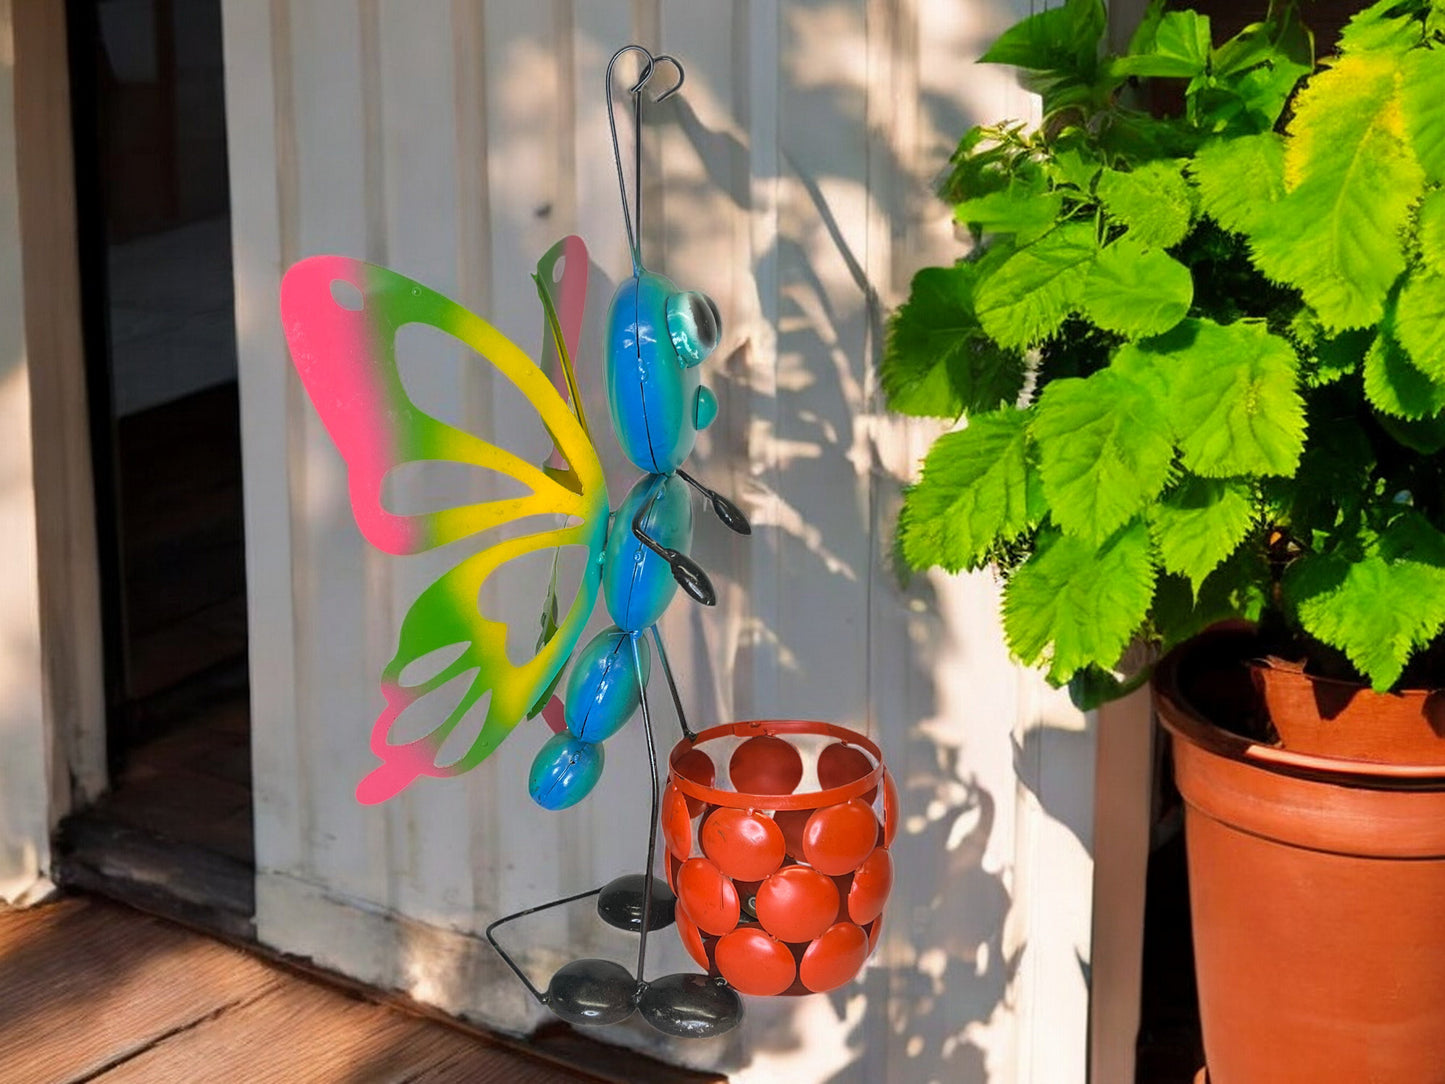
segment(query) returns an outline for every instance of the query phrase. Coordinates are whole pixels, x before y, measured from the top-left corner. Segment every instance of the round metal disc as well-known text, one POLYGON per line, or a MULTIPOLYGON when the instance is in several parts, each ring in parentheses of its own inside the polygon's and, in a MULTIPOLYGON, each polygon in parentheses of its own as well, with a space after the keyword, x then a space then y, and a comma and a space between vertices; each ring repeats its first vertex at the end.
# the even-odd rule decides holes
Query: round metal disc
POLYGON ((637 1004, 638 1011, 651 1026, 668 1035, 680 1038, 707 1038, 722 1034, 737 1026, 742 1019, 743 1005, 738 993, 721 981, 699 974, 671 974, 652 981, 643 992, 637 1004))
MULTIPOLYGON (((599 916, 612 927, 631 932, 640 932, 642 927, 644 878, 642 874, 630 874, 619 877, 605 885, 598 896, 597 909, 599 916)), ((649 877, 652 889, 652 902, 649 930, 663 929, 674 922, 675 898, 665 881, 649 877)))
POLYGON ((582 959, 566 964, 553 975, 546 992, 545 1002, 552 1012, 569 1023, 588 1026, 600 1026, 619 1022, 632 1015, 635 1005, 636 981, 628 970, 616 962, 599 959, 582 959))

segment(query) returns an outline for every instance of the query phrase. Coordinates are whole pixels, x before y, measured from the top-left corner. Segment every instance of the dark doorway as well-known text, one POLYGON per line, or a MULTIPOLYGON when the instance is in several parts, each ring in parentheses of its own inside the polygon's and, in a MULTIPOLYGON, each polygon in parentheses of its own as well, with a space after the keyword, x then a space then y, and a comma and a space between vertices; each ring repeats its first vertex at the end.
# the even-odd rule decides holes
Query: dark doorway
POLYGON ((144 901, 234 929, 251 924, 252 843, 243 520, 220 0, 70 0, 68 7, 82 287, 105 616, 110 794, 65 826, 62 841, 68 878, 175 897, 144 901))

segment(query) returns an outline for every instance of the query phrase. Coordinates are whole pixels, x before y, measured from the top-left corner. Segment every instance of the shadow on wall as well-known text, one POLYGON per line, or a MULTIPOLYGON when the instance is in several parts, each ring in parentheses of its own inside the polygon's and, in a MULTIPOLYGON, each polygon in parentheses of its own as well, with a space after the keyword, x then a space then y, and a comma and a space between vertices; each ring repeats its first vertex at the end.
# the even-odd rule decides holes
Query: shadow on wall
MULTIPOLYGON (((712 1065, 738 1069, 740 1079, 846 1082, 892 1079, 980 1084, 999 1079, 1012 1055, 1011 986, 1026 945, 1008 949, 1005 931, 1013 905, 1006 879, 1013 834, 1014 772, 1088 852, 1092 814, 1088 786, 1044 799, 1042 782, 1028 770, 1056 732, 1085 753, 1091 738, 1044 722, 1025 728, 1021 746, 1009 740, 1015 717, 986 712, 961 720, 942 686, 982 673, 994 687, 978 700, 1017 708, 1017 672, 996 664, 986 636, 956 627, 960 609, 939 596, 925 576, 901 584, 890 565, 892 523, 910 466, 901 422, 887 417, 876 381, 888 304, 913 269, 869 258, 868 239, 908 237, 913 224, 946 218, 917 169, 869 110, 868 33, 861 8, 819 0, 785 7, 777 178, 758 178, 758 149, 746 145, 747 117, 732 118, 729 130, 709 126, 698 113, 709 88, 690 78, 689 93, 653 110, 652 122, 678 131, 696 159, 671 173, 662 197, 667 227, 663 267, 701 266, 725 214, 755 215, 759 182, 777 185, 777 228, 752 256, 753 331, 712 375, 722 404, 718 447, 747 449, 752 470, 742 485, 757 528, 744 559, 754 570, 748 624, 722 662, 694 613, 692 672, 701 684, 732 675, 736 717, 819 717, 869 730, 879 741, 900 784, 905 825, 893 847, 897 875, 880 946, 863 983, 802 1001, 749 999, 744 1045, 712 1065), (775 701, 749 683, 770 668, 778 673, 775 701), (776 598, 763 597, 769 574, 777 585, 776 598)), ((968 117, 947 95, 919 91, 920 137, 937 169, 967 126, 993 116, 968 117)), ((696 555, 725 580, 745 565, 722 533, 699 531, 696 555)), ((959 26, 960 55, 976 56, 995 27, 959 26)), ((1014 16, 1000 11, 986 20, 1002 26, 1014 16)))
MULTIPOLYGON (((1010 867, 1020 777, 1088 849, 1090 808, 1052 795, 1026 770, 1054 725, 1016 726, 1034 708, 992 627, 993 592, 985 580, 900 582, 890 567, 892 522, 918 443, 915 426, 887 416, 876 381, 886 314, 916 264, 948 257, 911 250, 921 225, 947 222, 926 186, 968 124, 994 116, 967 116, 955 97, 919 88, 914 126, 922 153, 906 148, 888 125, 886 91, 867 65, 879 48, 861 3, 791 0, 782 7, 779 102, 750 102, 745 70, 734 101, 717 101, 701 64, 690 68, 687 93, 649 111, 648 126, 675 149, 665 189, 647 198, 661 231, 647 258, 682 286, 727 295, 717 284, 733 283, 733 331, 707 369, 720 403, 719 421, 699 445, 698 475, 748 507, 756 532, 742 543, 715 524, 698 522, 694 554, 725 594, 716 616, 678 602, 676 664, 689 687, 715 692, 718 716, 823 718, 869 731, 879 740, 900 786, 904 820, 894 847, 896 877, 878 952, 863 982, 805 1000, 749 999, 747 1024, 711 1045, 672 1044, 666 1055, 754 1080, 848 1083, 902 1079, 979 1084, 1004 1079, 1013 1050, 1011 990, 1027 946, 1010 942, 1010 867), (758 176, 774 149, 748 146, 748 107, 777 109, 776 176, 758 176), (776 198, 775 221, 755 230, 761 188, 776 198), (749 254, 745 270, 714 265, 722 251, 749 254)), ((580 830, 556 862, 578 891, 605 879, 615 850, 635 869, 645 837, 645 791, 629 785, 616 810, 597 799, 587 816, 608 824, 604 832, 580 830)), ((967 58, 1018 12, 978 1, 960 6, 949 47, 967 58)), ((607 778, 638 779, 639 726, 617 737, 607 778)), ((607 435, 598 434, 615 501, 635 476, 607 435)), ((594 344, 611 284, 597 268, 586 327, 594 344)), ((508 881, 527 898, 502 901, 502 910, 548 898, 518 874, 508 881)), ((496 861, 495 841, 481 825, 470 856, 496 861)), ((600 1037, 657 1048, 661 1039, 608 1029, 600 1037)), ((597 378, 586 394, 592 419, 606 419, 597 378)), ((901 72, 907 36, 894 26, 893 61, 901 72)), ((389 909, 404 914, 406 902, 391 875, 389 909)), ((578 39, 578 53, 609 55, 611 48, 578 39)), ((701 42, 667 42, 684 61, 701 42)), ((576 952, 589 935, 573 932, 559 947, 576 952)), ((600 374, 600 357, 590 351, 579 367, 600 374)), ((556 820, 560 837, 583 821, 556 820)), ((498 757, 520 755, 520 736, 498 757)), ((576 223, 556 221, 558 236, 576 223)))

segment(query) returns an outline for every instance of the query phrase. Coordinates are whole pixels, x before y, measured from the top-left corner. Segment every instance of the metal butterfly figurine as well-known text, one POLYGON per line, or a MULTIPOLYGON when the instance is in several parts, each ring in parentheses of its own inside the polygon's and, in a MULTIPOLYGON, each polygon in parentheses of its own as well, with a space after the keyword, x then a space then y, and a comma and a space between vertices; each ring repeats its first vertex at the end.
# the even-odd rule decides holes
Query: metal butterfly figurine
POLYGON ((536 516, 560 517, 561 525, 504 540, 467 556, 424 590, 403 619, 396 653, 380 677, 385 706, 373 725, 371 748, 380 762, 356 788, 361 803, 385 801, 422 776, 451 777, 478 765, 524 719, 557 712, 552 692, 575 653, 552 736, 533 761, 528 788, 537 804, 556 810, 576 804, 592 790, 604 765, 602 745, 641 709, 652 781, 650 830, 644 872, 501 918, 488 927, 486 936, 537 1000, 571 1023, 597 1025, 618 1022, 636 1011, 666 1034, 690 1037, 720 1034, 741 1020, 741 998, 722 981, 691 973, 645 980, 647 934, 673 922, 674 897, 664 882, 653 876, 659 811, 658 763, 647 690, 654 644, 685 737, 692 737, 657 623, 679 588, 702 605, 715 605, 716 593, 705 571, 690 557, 695 489, 730 530, 749 535, 748 520, 734 504, 682 470, 700 432, 716 415, 716 399, 699 381, 699 368, 721 338, 719 310, 704 294, 685 291, 643 265, 639 243, 642 93, 664 64, 678 76, 655 102, 679 91, 686 73, 676 59, 630 44, 613 55, 606 74, 608 116, 633 272, 613 296, 606 319, 606 388, 614 434, 628 459, 643 473, 613 513, 573 371, 587 277, 586 247, 571 237, 548 253, 535 276, 560 377, 557 382, 485 320, 420 284, 382 267, 335 255, 309 257, 287 271, 280 296, 283 322, 295 368, 346 465, 353 514, 367 541, 389 554, 418 553, 536 516), (395 334, 412 322, 439 329, 474 350, 517 388, 536 411, 556 447, 551 461, 539 466, 423 412, 406 392, 397 368, 395 334), (495 931, 518 918, 594 896, 604 921, 639 935, 636 975, 614 961, 591 959, 566 964, 540 991, 496 940, 495 931), (386 476, 407 463, 438 459, 499 472, 523 485, 527 494, 412 515, 391 512, 381 498, 386 476), (520 556, 551 550, 555 569, 535 656, 518 663, 507 657, 507 626, 479 611, 479 593, 489 576, 520 556), (629 51, 641 57, 641 72, 629 89, 636 132, 634 204, 629 205, 614 111, 614 67, 629 51), (421 739, 393 741, 393 726, 406 709, 454 680, 466 687, 458 704, 421 739), (556 599, 555 554, 578 544, 589 554, 575 596, 562 613, 556 599), (476 739, 459 755, 447 761, 448 739, 472 709, 486 713, 476 739), (613 624, 575 651, 600 590, 613 624), (442 661, 433 674, 408 683, 408 669, 429 659, 442 661))

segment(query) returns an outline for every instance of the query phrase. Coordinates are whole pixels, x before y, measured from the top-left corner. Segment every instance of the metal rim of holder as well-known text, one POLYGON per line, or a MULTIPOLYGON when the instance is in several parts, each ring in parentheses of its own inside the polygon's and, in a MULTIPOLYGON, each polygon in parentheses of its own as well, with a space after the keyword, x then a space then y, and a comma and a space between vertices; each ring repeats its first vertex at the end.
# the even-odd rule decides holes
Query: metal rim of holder
POLYGON ((720 725, 698 732, 692 740, 685 739, 676 745, 669 756, 671 782, 685 795, 713 805, 742 809, 766 808, 771 810, 790 811, 818 808, 844 802, 861 796, 881 784, 885 767, 880 747, 866 736, 839 725, 817 721, 795 720, 755 720, 720 725), (709 786, 687 775, 685 766, 680 763, 685 754, 710 741, 728 737, 775 737, 785 734, 796 734, 832 737, 864 750, 874 762, 873 769, 857 779, 838 787, 791 794, 751 794, 709 786))

